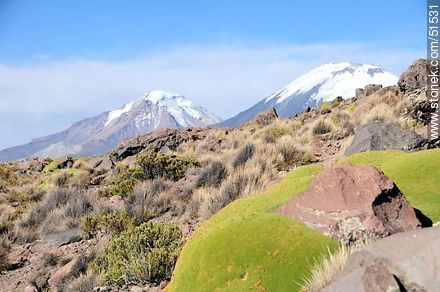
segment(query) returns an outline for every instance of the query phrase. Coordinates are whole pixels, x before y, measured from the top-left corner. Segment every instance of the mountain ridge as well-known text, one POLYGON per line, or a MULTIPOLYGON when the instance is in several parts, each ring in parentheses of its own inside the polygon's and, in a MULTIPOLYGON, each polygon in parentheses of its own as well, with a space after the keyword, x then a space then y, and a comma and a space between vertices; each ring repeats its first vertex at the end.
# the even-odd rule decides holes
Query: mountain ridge
POLYGON ((94 116, 83 119, 73 124, 65 130, 49 135, 32 139, 30 143, 4 149, 0 151, 0 160, 11 160, 22 159, 30 156, 51 157, 93 155, 102 154, 111 149, 124 139, 147 133, 164 128, 199 127, 204 127, 219 122, 220 119, 181 95, 159 90, 155 90, 147 93, 143 96, 124 105, 117 109, 104 112, 94 116))
POLYGON ((323 102, 331 100, 339 96, 346 98, 354 96, 356 88, 363 88, 365 85, 375 83, 386 86, 397 84, 398 77, 374 65, 350 62, 341 62, 339 63, 328 63, 320 66, 302 75, 271 95, 262 99, 253 106, 218 124, 220 126, 227 126, 231 127, 238 126, 243 123, 253 120, 258 113, 272 107, 276 109, 280 117, 290 117, 304 110, 308 107, 317 107, 323 102))

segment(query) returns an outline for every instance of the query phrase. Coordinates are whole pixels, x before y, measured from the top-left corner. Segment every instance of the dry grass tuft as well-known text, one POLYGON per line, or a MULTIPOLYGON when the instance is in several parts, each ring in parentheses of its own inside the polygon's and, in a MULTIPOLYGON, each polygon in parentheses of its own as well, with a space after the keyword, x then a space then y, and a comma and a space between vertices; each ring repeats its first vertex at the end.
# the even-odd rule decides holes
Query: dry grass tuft
POLYGON ((334 252, 327 250, 327 253, 322 256, 312 268, 309 276, 304 279, 303 288, 302 290, 310 292, 316 292, 321 291, 324 287, 330 283, 334 275, 339 272, 343 269, 348 258, 350 254, 360 250, 362 247, 378 239, 377 237, 372 234, 366 234, 366 237, 362 240, 356 242, 356 244, 349 246, 342 244, 340 248, 334 252))
POLYGON ((318 119, 314 124, 312 128, 312 132, 314 136, 323 135, 332 132, 333 128, 332 125, 322 119, 318 119))
POLYGON ((393 123, 393 124, 398 122, 398 118, 393 108, 387 104, 382 102, 377 104, 367 113, 361 118, 361 123, 366 123, 374 121, 393 123))

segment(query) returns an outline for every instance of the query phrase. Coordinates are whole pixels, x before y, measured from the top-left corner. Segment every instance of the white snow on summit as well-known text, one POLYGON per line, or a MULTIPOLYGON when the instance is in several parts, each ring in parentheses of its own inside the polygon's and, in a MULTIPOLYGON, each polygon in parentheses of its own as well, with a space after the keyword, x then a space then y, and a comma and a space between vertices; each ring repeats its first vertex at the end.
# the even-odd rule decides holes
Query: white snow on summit
POLYGON ((314 88, 319 86, 318 92, 314 94, 311 98, 317 101, 326 101, 334 99, 336 96, 349 97, 353 96, 356 89, 361 88, 368 84, 381 84, 384 86, 388 86, 396 84, 398 79, 395 75, 384 71, 380 68, 376 66, 368 64, 359 64, 346 62, 334 63, 325 64, 303 75, 295 80, 279 91, 266 98, 266 103, 276 97, 279 104, 291 96, 306 93, 314 88))
POLYGON ((172 116, 180 127, 201 126, 205 126, 209 124, 213 124, 220 121, 219 119, 201 107, 196 105, 191 101, 179 94, 159 90, 155 90, 147 93, 138 100, 131 102, 116 110, 109 112, 104 127, 106 127, 119 119, 124 113, 135 112, 134 125, 138 128, 148 126, 157 129, 161 121, 162 113, 165 112, 172 116))
POLYGON ((130 102, 122 107, 122 108, 111 111, 108 114, 107 120, 104 126, 106 127, 107 126, 113 121, 117 119, 125 113, 129 112, 132 108, 134 104, 134 102, 130 102))

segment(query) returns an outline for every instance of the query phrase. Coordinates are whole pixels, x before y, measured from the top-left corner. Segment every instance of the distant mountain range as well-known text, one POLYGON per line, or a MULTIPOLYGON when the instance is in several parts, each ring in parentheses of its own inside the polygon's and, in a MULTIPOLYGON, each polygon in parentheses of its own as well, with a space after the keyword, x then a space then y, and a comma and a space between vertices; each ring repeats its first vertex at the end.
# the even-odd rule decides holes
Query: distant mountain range
POLYGON ((280 117, 291 117, 298 113, 303 111, 308 107, 317 107, 323 102, 332 100, 339 96, 345 98, 354 96, 356 88, 362 88, 368 84, 382 84, 383 86, 396 85, 398 77, 374 65, 344 62, 325 64, 301 76, 280 90, 262 100, 250 108, 220 123, 219 126, 235 127, 245 122, 253 120, 258 113, 272 107, 274 107, 280 117))
POLYGON ((368 84, 381 84, 385 86, 397 84, 398 77, 373 65, 344 62, 325 64, 301 76, 280 90, 262 100, 250 108, 222 122, 215 116, 206 110, 180 95, 163 91, 153 91, 146 94, 142 97, 115 110, 102 113, 96 116, 79 121, 66 130, 52 135, 35 139, 27 144, 9 148, 0 151, 0 161, 21 159, 32 156, 49 157, 55 158, 63 156, 86 156, 102 154, 113 148, 124 139, 154 131, 162 128, 203 127, 210 125, 230 127, 234 127, 254 119, 257 114, 272 107, 276 109, 280 117, 288 117, 293 116, 309 107, 317 107, 323 102, 332 100, 339 96, 346 98, 354 96, 356 88, 362 88, 368 84))
POLYGON ((100 114, 96 116, 79 121, 66 130, 52 135, 35 139, 27 144, 6 149, 0 151, 0 161, 21 159, 31 156, 50 157, 54 158, 68 155, 75 156, 85 156, 101 154, 115 147, 121 140, 154 131, 163 128, 198 127, 204 127, 208 125, 218 123, 220 119, 184 97, 178 94, 161 91, 153 91, 146 94, 141 98, 127 104, 118 109, 100 114))

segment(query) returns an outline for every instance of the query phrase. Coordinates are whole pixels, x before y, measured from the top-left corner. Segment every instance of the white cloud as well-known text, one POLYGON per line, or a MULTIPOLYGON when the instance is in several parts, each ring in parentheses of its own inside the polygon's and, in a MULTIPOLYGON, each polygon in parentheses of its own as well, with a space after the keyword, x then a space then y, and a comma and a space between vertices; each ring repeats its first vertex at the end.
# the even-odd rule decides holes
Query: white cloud
POLYGON ((120 106, 151 90, 158 89, 181 93, 216 114, 224 118, 229 117, 245 109, 284 86, 295 78, 316 66, 329 62, 350 61, 376 64, 398 75, 416 58, 423 56, 424 51, 388 49, 371 44, 316 44, 312 45, 293 45, 254 48, 239 46, 211 47, 189 46, 165 50, 137 59, 114 62, 107 62, 74 58, 56 62, 41 59, 41 63, 16 66, 0 65, 0 148, 27 142, 32 138, 52 133, 66 128, 76 121, 120 106))

